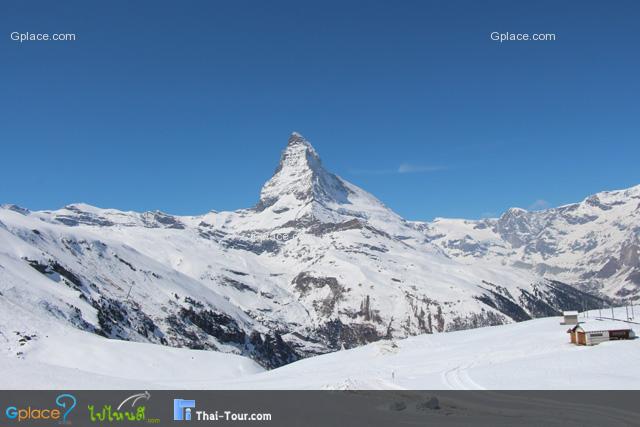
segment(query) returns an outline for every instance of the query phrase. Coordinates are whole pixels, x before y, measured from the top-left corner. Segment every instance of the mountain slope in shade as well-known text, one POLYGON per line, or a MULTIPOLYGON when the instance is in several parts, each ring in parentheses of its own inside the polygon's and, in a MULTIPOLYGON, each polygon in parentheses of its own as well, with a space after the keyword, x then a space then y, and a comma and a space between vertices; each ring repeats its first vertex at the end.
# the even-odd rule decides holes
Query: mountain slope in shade
MULTIPOLYGON (((54 211, 33 212, 9 204, 0 209, 0 298, 27 325, 44 318, 111 338, 199 349, 208 349, 250 356, 269 369, 312 355, 357 346, 384 338, 396 338, 507 323, 558 314, 562 309, 601 306, 603 301, 553 277, 543 278, 538 269, 510 261, 514 247, 527 239, 526 227, 540 227, 538 220, 505 220, 503 226, 489 221, 470 226, 490 249, 477 256, 470 255, 464 239, 454 236, 458 225, 447 228, 442 220, 431 224, 406 221, 370 194, 326 170, 312 145, 296 132, 290 138, 273 177, 263 187, 256 207, 232 212, 212 212, 199 216, 174 216, 160 212, 126 212, 76 204, 54 211)), ((12 331, 7 341, 17 340, 22 331, 12 331)))

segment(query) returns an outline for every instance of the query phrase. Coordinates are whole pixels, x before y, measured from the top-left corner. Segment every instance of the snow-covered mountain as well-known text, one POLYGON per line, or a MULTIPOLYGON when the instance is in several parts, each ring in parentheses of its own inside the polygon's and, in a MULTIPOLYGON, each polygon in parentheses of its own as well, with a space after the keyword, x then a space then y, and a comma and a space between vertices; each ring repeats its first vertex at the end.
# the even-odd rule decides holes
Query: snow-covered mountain
MULTIPOLYGON (((536 213, 512 210, 499 219, 478 221, 438 220, 432 223, 408 222, 365 191, 326 170, 314 148, 301 135, 293 133, 273 177, 265 184, 255 207, 232 212, 212 212, 199 216, 175 216, 160 212, 126 212, 77 204, 55 211, 33 212, 10 204, 0 208, 0 309, 11 317, 11 327, 0 316, 0 328, 7 343, 5 349, 14 349, 17 342, 46 335, 46 322, 61 322, 105 337, 248 355, 269 369, 301 358, 379 340, 507 323, 556 314, 561 310, 602 306, 601 295, 623 296, 614 278, 630 276, 627 286, 633 286, 637 270, 638 208, 639 187, 624 192, 604 193, 584 204, 536 213), (602 266, 589 263, 607 256, 619 259, 604 278, 602 266), (597 297, 579 288, 604 291, 597 297)), ((635 295, 637 288, 623 287, 635 295)))
POLYGON ((480 261, 497 262, 535 272, 540 276, 569 283, 582 289, 614 298, 632 301, 640 299, 640 185, 624 190, 602 192, 588 197, 581 202, 546 210, 532 212, 517 208, 510 209, 499 218, 476 221, 448 219, 438 219, 425 226, 429 240, 440 247, 451 257, 470 265, 476 264, 480 261))

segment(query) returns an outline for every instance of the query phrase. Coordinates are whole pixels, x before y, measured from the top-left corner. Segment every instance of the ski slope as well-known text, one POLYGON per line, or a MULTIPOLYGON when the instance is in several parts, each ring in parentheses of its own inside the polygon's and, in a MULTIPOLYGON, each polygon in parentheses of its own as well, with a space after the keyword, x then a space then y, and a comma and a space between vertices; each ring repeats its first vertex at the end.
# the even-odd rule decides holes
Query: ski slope
MULTIPOLYGON (((560 325, 561 317, 552 317, 512 324, 446 333, 423 335, 396 341, 382 341, 354 349, 308 358, 268 372, 246 357, 215 352, 170 348, 158 345, 111 340, 63 326, 56 326, 49 336, 30 341, 18 349, 23 353, 17 358, 15 348, 3 352, 0 367, 0 388, 68 388, 73 389, 122 388, 253 389, 393 389, 470 390, 499 389, 640 389, 640 340, 609 342, 592 347, 570 345, 566 325, 560 325)), ((615 310, 619 320, 626 313, 624 308, 615 310)), ((589 321, 593 321, 598 312, 590 312, 589 321)))
POLYGON ((204 380, 209 384, 221 379, 237 379, 245 375, 263 372, 263 368, 250 358, 222 352, 185 349, 155 344, 110 339, 72 327, 66 322, 37 315, 38 307, 34 307, 31 313, 12 303, 6 298, 0 298, 0 389, 94 389, 181 388, 185 382, 195 387, 198 381, 204 380))
POLYGON ((246 375, 262 372, 263 368, 249 358, 220 352, 171 348, 159 345, 107 339, 88 333, 69 329, 65 335, 52 334, 19 348, 21 355, 5 352, 0 363, 0 389, 133 389, 181 388, 186 384, 199 389, 199 382, 205 387, 221 379, 236 379, 246 375))
MULTIPOLYGON (((338 352, 300 361, 273 371, 218 384, 220 388, 250 388, 273 389, 307 388, 314 389, 428 389, 432 390, 581 389, 640 389, 640 373, 638 369, 640 358, 640 340, 608 342, 592 347, 577 346, 569 343, 566 325, 560 325, 561 317, 551 317, 512 324, 439 334, 418 336, 395 342, 383 341, 352 350, 338 352)), ((615 316, 620 320, 625 313, 625 308, 618 308, 615 316)), ((595 321, 597 310, 590 313, 589 321, 595 321)), ((637 333, 640 324, 632 325, 637 333)))

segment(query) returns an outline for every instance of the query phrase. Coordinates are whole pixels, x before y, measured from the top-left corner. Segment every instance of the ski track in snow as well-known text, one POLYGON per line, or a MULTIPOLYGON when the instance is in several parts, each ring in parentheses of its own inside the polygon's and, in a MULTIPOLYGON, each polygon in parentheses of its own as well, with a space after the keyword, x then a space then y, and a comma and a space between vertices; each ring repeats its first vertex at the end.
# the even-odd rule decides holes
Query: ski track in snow
POLYGON ((469 364, 457 365, 450 369, 443 371, 441 375, 442 382, 451 390, 485 390, 486 388, 482 386, 472 379, 469 373, 469 369, 475 364, 470 363, 469 364))

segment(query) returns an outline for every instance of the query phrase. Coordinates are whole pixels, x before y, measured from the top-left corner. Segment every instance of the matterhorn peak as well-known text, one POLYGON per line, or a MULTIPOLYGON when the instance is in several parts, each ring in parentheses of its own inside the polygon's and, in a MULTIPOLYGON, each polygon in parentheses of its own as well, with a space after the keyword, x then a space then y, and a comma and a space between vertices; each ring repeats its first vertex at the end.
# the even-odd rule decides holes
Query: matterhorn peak
POLYGON ((297 132, 293 132, 288 139, 288 143, 281 156, 280 162, 273 176, 263 187, 257 209, 262 210, 279 202, 289 204, 301 205, 314 201, 322 203, 327 202, 345 203, 349 191, 341 179, 325 170, 318 154, 309 141, 297 132))
POLYGON ((292 172, 298 171, 299 172, 309 168, 318 170, 322 168, 321 161, 319 156, 314 148, 309 141, 304 138, 299 132, 292 132, 288 140, 287 146, 282 154, 280 162, 276 171, 276 175, 282 168, 290 168, 292 172))
POLYGON ((310 143, 304 138, 304 136, 299 133, 295 131, 293 131, 290 136, 288 141, 288 145, 303 144, 309 145, 310 147, 310 143))

